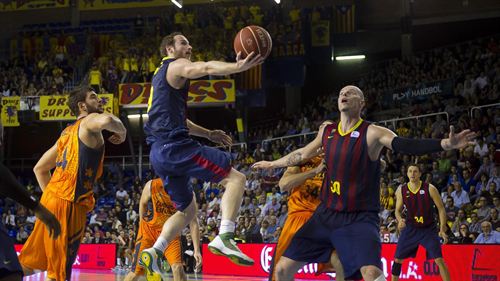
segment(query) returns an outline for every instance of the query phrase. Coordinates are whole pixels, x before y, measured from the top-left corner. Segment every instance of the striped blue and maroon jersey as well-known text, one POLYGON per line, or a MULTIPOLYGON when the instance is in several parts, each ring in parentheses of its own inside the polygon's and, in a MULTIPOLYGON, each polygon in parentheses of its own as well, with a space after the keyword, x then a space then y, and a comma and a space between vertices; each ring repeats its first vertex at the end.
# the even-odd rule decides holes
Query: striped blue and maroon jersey
POLYGON ((367 131, 370 123, 361 119, 353 128, 346 132, 342 132, 340 125, 334 124, 327 125, 324 129, 322 144, 325 152, 325 158, 327 169, 323 183, 321 194, 321 201, 329 208, 342 212, 374 211, 378 212, 380 209, 380 202, 379 198, 380 194, 379 186, 380 180, 380 162, 377 158, 374 162, 369 158, 367 140, 367 131))
POLYGON ((436 223, 435 222, 434 203, 431 197, 429 190, 429 183, 421 183, 421 187, 414 193, 409 188, 407 183, 401 187, 402 197, 403 203, 406 209, 406 223, 412 225, 416 227, 426 227, 436 223))

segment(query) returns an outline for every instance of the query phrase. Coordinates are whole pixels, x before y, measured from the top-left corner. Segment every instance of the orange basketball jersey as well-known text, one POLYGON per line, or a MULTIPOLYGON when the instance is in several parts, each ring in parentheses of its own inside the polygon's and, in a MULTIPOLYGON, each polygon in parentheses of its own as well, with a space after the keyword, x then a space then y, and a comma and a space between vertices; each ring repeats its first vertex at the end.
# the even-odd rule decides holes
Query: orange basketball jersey
MULTIPOLYGON (((318 198, 321 187, 323 180, 325 174, 321 173, 316 175, 312 178, 306 180, 303 184, 292 189, 288 201, 288 214, 290 215, 299 212, 314 212, 320 203, 320 199, 318 198)), ((305 172, 310 170, 316 167, 320 164, 323 158, 318 156, 312 159, 306 163, 300 166, 301 172, 305 172)))
POLYGON ((157 228, 161 229, 167 219, 171 216, 176 213, 177 210, 175 209, 174 204, 171 200, 169 196, 166 192, 164 188, 163 181, 159 178, 152 180, 151 185, 151 204, 149 204, 143 219, 151 228, 157 228))
POLYGON ((101 176, 104 156, 104 146, 99 149, 93 149, 84 144, 79 138, 78 135, 81 119, 68 126, 62 133, 57 142, 57 149, 56 168, 44 192, 56 197, 85 206, 90 210, 94 208, 95 200, 93 194, 93 186, 96 180, 101 176))

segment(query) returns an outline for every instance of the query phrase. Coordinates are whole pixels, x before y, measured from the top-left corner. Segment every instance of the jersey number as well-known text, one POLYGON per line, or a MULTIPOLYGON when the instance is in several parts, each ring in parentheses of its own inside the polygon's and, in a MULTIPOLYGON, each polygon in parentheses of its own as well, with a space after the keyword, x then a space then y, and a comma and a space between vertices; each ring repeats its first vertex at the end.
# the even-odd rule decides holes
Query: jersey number
POLYGON ((330 188, 331 192, 336 194, 339 195, 340 195, 340 183, 337 181, 335 181, 331 183, 330 188))
POLYGON ((416 216, 414 218, 417 223, 419 223, 423 224, 424 222, 423 218, 421 215, 420 217, 416 216))

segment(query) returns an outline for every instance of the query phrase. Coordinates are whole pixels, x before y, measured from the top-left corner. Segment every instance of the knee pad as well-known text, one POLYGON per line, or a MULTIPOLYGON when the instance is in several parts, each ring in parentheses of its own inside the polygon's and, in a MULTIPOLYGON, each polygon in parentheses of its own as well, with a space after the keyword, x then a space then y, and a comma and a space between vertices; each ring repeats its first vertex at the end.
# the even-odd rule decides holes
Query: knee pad
POLYGON ((391 274, 395 276, 399 276, 401 272, 402 264, 397 262, 394 262, 392 266, 392 269, 391 274))

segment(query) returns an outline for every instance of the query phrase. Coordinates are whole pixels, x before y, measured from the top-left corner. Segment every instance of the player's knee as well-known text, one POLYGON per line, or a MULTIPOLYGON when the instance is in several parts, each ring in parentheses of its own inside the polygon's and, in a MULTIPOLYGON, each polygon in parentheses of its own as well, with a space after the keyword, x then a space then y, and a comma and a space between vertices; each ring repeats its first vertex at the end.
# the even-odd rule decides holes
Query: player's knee
POLYGON ((391 273, 394 276, 399 276, 401 272, 402 264, 401 262, 394 262, 392 266, 391 273))
POLYGON ((383 274, 381 270, 377 267, 372 265, 367 265, 369 266, 363 266, 360 271, 361 271, 362 275, 365 280, 378 280, 378 278, 382 275, 383 277, 383 274))
POLYGON ((445 266, 445 264, 443 258, 437 258, 434 260, 436 264, 440 267, 445 266))
POLYGON ((288 272, 288 270, 286 266, 282 263, 278 263, 276 266, 275 273, 274 272, 277 281, 287 280, 288 272))
POLYGON ((178 263, 174 263, 176 264, 172 264, 171 269, 172 267, 172 273, 173 275, 178 277, 181 281, 184 274, 184 270, 182 264, 178 263))

